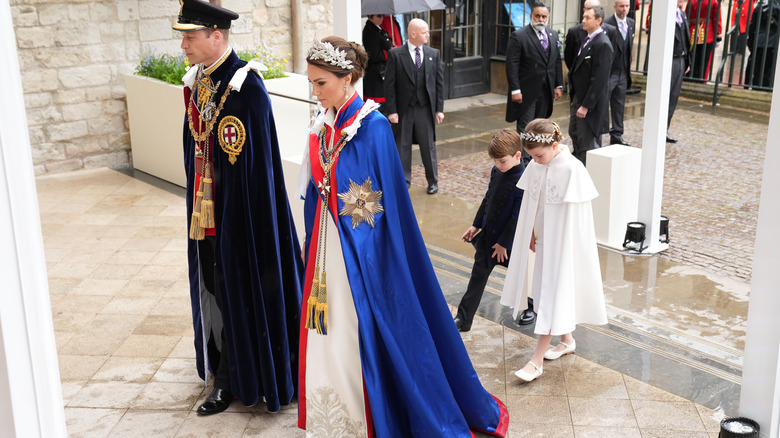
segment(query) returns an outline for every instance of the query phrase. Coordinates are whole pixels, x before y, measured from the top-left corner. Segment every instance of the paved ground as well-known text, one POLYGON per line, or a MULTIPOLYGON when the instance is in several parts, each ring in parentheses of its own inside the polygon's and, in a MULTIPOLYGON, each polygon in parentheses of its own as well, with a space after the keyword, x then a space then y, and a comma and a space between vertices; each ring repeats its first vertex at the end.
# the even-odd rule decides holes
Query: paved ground
MULTIPOLYGON (((680 100, 669 133, 680 140, 675 144, 667 144, 662 213, 670 218, 670 247, 659 256, 678 263, 700 267, 712 272, 749 282, 751 276, 763 161, 768 124, 768 114, 727 107, 713 107, 708 103, 680 100)), ((501 98, 483 99, 478 106, 465 111, 450 112, 438 130, 439 168, 439 187, 442 194, 477 203, 481 200, 487 185, 492 161, 485 151, 491 133, 497 129, 515 127, 504 122, 504 105, 501 98)), ((629 97, 624 138, 636 147, 641 147, 644 93, 629 97)), ((567 101, 563 100, 556 105, 552 118, 560 124, 564 134, 568 129, 567 101)), ((422 164, 418 164, 414 170, 413 184, 425 186, 422 164)), ((571 144, 568 135, 563 141, 571 144)))
MULTIPOLYGON (((234 402, 226 413, 208 417, 198 416, 194 410, 210 391, 196 375, 190 307, 187 283, 185 205, 179 189, 172 193, 148 182, 106 168, 37 178, 37 188, 68 433, 70 437, 101 438, 172 437, 286 438, 306 436, 296 425, 297 410, 294 404, 273 415, 261 407, 246 407, 234 402)), ((578 331, 578 353, 544 365, 544 375, 530 384, 520 383, 512 374, 528 360, 536 344, 533 338, 485 318, 477 317, 471 331, 462 336, 483 386, 506 403, 511 417, 508 437, 615 438, 665 437, 716 438, 723 413, 649 385, 654 378, 679 379, 681 385, 699 382, 689 372, 677 377, 668 366, 659 377, 646 366, 638 379, 582 358, 588 347, 604 349, 578 331)), ((648 355, 635 354, 647 361, 648 355)))

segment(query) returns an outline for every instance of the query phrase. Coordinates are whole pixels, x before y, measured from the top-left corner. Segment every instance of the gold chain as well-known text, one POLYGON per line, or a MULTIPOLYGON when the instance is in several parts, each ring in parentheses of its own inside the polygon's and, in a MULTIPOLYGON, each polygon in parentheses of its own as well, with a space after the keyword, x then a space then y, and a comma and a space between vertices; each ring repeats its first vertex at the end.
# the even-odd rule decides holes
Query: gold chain
POLYGON ((192 135, 196 142, 203 142, 207 140, 220 113, 228 96, 232 90, 232 86, 228 85, 221 98, 219 104, 213 117, 208 121, 206 130, 200 133, 197 133, 193 125, 192 110, 192 100, 187 107, 187 111, 189 126, 192 135))

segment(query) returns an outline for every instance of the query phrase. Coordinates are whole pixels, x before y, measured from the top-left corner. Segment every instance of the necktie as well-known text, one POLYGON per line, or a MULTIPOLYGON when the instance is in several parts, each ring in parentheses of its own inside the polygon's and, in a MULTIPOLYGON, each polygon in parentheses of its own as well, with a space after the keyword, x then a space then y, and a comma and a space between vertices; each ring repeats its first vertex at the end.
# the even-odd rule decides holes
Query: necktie
POLYGON ((421 60, 420 49, 421 48, 417 47, 415 49, 415 64, 417 69, 419 69, 421 66, 421 60))
POLYGON ((540 33, 539 31, 540 41, 544 49, 547 50, 548 48, 548 39, 547 35, 545 31, 541 31, 540 33))
POLYGON ((619 25, 622 36, 625 41, 627 35, 627 31, 625 21, 619 21, 619 25))
POLYGON ((579 52, 578 50, 578 55, 580 54, 583 49, 589 41, 590 40, 590 36, 588 36, 584 41, 581 46, 579 52))
POLYGON ((676 12, 676 19, 678 26, 682 27, 683 25, 682 11, 678 8, 676 12))

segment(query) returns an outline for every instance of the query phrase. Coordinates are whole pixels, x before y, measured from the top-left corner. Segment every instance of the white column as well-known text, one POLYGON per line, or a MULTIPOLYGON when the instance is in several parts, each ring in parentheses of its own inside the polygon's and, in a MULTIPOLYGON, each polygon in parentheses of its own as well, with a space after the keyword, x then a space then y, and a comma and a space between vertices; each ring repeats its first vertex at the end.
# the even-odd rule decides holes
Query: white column
POLYGON ((361 15, 361 0, 333 0, 333 23, 334 35, 340 36, 348 41, 354 41, 362 44, 362 24, 361 15))
MULTIPOLYGON (((653 37, 650 41, 647 89, 653 91, 646 93, 644 127, 643 132, 638 214, 638 221, 646 223, 646 237, 647 253, 656 253, 669 247, 660 242, 659 236, 665 153, 665 145, 671 74, 676 4, 675 0, 653 2, 652 15, 652 27, 653 37)), ((670 218, 670 226, 673 226, 674 218, 670 218)))
POLYGON ((0 248, 0 277, 3 281, 2 300, 0 307, 0 434, 4 437, 67 437, 66 432, 57 355, 52 320, 39 214, 21 79, 9 2, 0 2, 0 78, 0 139, 0 227, 3 238, 0 248))
MULTIPOLYGON (((778 316, 780 312, 780 288, 778 284, 777 270, 780 265, 780 199, 777 192, 780 184, 780 94, 773 95, 764 161, 763 178, 756 235, 744 356, 739 414, 757 421, 761 429, 761 437, 780 437, 780 406, 780 385, 778 381, 780 332, 778 328, 778 316)), ((774 87, 780 86, 776 75, 774 87)))
MULTIPOLYGON (((361 0, 333 0, 333 12, 334 24, 333 22, 334 35, 339 36, 349 41, 353 41, 362 44, 362 31, 363 21, 361 18, 361 0)), ((363 91, 362 82, 362 77, 355 85, 356 90, 362 97, 363 91)))

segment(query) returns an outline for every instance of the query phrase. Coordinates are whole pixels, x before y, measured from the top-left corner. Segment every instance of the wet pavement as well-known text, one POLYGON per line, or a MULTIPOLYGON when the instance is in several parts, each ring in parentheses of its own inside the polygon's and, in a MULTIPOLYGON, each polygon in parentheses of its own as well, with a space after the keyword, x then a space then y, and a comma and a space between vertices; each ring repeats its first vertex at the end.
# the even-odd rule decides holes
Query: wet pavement
MULTIPOLYGON (((761 177, 769 114, 681 99, 668 133, 679 140, 677 144, 667 144, 663 196, 661 213, 670 218, 669 229, 672 240, 669 249, 658 256, 672 261, 694 266, 749 282, 752 266, 761 177)), ((456 108, 469 105, 468 100, 447 101, 445 122, 436 130, 440 177, 439 188, 442 194, 477 203, 483 196, 492 162, 485 151, 493 130, 515 127, 504 121, 504 96, 488 95, 480 100, 480 106, 450 112, 449 105, 456 108)), ((644 93, 628 96, 624 138, 635 147, 641 147, 643 123, 644 93)), ((556 104, 551 118, 559 124, 565 136, 564 143, 571 144, 568 134, 568 102, 565 97, 556 104)), ((414 185, 425 185, 419 154, 415 152, 414 185)))
MULTIPOLYGON (((654 256, 626 254, 599 247, 610 323, 606 328, 586 328, 617 341, 615 350, 587 357, 633 376, 665 375, 652 383, 715 408, 736 409, 738 403, 750 281, 768 114, 681 99, 668 133, 680 140, 675 144, 667 144, 662 213, 670 218, 670 248, 654 256), (685 369, 684 375, 697 378, 667 379, 671 369, 685 369)), ((464 271, 469 271, 474 249, 458 240, 473 219, 488 183, 492 161, 485 151, 493 130, 515 127, 504 121, 504 96, 484 95, 477 106, 468 100, 447 101, 454 108, 437 131, 439 159, 439 194, 431 196, 424 194, 425 180, 421 162, 414 162, 412 197, 426 242, 466 258, 464 271)), ((624 138, 635 147, 641 147, 644 93, 629 97, 624 138)), ((502 283, 500 275, 494 288, 495 308, 483 304, 480 313, 509 327, 516 327, 498 303, 502 283)), ((568 101, 557 102, 552 117, 566 134, 568 130, 568 101)), ((455 284, 445 290, 451 304, 457 305, 466 284, 455 284)))
MULTIPOLYGON (((506 270, 497 268, 488 285, 472 330, 462 336, 484 386, 508 404, 511 419, 509 436, 604 437, 671 437, 716 438, 723 415, 737 415, 754 234, 767 115, 722 108, 708 108, 689 101, 681 102, 670 132, 681 140, 668 148, 663 212, 670 217, 671 249, 654 256, 636 256, 599 248, 609 319, 607 326, 581 326, 576 330, 577 354, 546 364, 544 376, 529 384, 520 384, 512 373, 526 363, 536 345, 532 328, 515 326, 509 310, 498 304, 506 270), (740 132, 729 127, 738 119, 740 132)), ((186 221, 182 189, 140 173, 102 169, 37 178, 37 184, 68 431, 71 437, 202 436, 249 437, 288 437, 305 435, 297 429, 295 405, 275 414, 234 403, 226 414, 203 418, 193 412, 210 390, 204 387, 195 371, 186 270, 186 221)), ((503 121, 503 96, 489 95, 447 102, 445 124, 439 128, 440 194, 426 195, 421 166, 416 167, 411 195, 419 223, 444 294, 452 306, 457 304, 468 282, 474 250, 459 239, 472 220, 485 189, 491 164, 485 150, 492 131, 510 126, 503 121)), ((639 145, 642 118, 626 120, 626 140, 639 145)), ((566 132, 565 105, 558 104, 554 115, 566 132)), ((632 115, 641 117, 641 104, 631 100, 632 115)))

